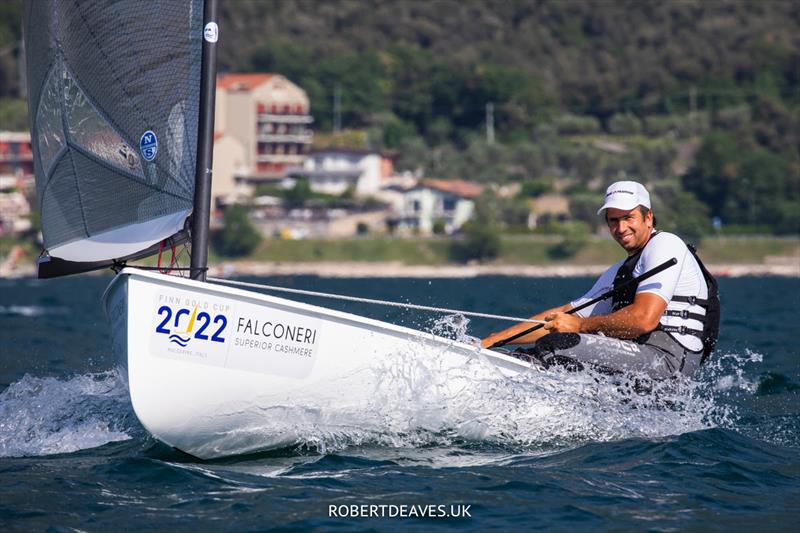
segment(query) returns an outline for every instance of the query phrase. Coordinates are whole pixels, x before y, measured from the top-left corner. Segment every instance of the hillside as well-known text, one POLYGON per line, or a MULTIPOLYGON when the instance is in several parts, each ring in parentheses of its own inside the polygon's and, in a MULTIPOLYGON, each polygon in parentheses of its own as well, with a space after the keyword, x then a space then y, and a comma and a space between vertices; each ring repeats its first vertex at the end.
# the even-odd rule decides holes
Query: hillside
MULTIPOLYGON (((800 233, 800 3, 788 1, 751 2, 735 0, 638 1, 458 0, 415 1, 347 0, 238 0, 220 2, 219 68, 224 71, 269 71, 283 73, 309 93, 318 141, 336 144, 353 138, 372 148, 394 150, 397 168, 439 177, 468 179, 489 183, 522 183, 523 197, 557 189, 571 197, 573 212, 582 213, 594 205, 605 184, 621 175, 638 177, 652 186, 663 207, 681 214, 682 230, 699 235, 710 230, 712 217, 718 217, 726 228, 748 232, 800 233), (331 135, 335 116, 345 134, 331 135), (340 106, 334 114, 334 94, 340 94, 340 106)), ((9 0, 0 5, 0 99, 0 129, 24 125, 24 107, 17 99, 21 1, 9 0)), ((513 225, 518 208, 506 204, 493 211, 513 225)), ((593 217, 577 215, 592 224, 593 217)))

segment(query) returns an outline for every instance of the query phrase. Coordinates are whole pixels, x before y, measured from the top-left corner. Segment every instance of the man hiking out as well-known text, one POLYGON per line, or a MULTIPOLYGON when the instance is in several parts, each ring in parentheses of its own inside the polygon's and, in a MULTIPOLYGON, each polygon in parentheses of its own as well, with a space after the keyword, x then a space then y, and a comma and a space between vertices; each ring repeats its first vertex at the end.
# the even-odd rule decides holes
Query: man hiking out
MULTIPOLYGON (((651 209, 649 193, 642 184, 631 181, 619 181, 608 187, 603 205, 597 213, 604 216, 612 237, 627 251, 628 257, 611 266, 584 296, 573 302, 535 314, 531 319, 547 321, 542 328, 509 340, 508 344, 536 344, 520 352, 547 367, 554 363, 580 369, 586 364, 605 370, 639 372, 659 379, 681 374, 691 377, 713 348, 718 334, 719 309, 716 283, 690 248, 676 235, 655 229, 656 220, 651 209), (638 283, 625 283, 673 258, 677 260, 676 264, 638 283), (612 296, 572 314, 567 312, 617 286, 612 296)), ((507 340, 531 328, 531 323, 520 323, 482 339, 482 346, 488 348, 506 344, 507 340)))

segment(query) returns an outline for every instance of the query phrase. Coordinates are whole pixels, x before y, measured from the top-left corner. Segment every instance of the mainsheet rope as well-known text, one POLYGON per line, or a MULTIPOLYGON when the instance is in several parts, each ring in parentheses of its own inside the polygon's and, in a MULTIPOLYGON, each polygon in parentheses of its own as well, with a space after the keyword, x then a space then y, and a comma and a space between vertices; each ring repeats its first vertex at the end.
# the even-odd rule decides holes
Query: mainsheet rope
POLYGON ((443 308, 426 306, 415 304, 373 299, 321 292, 275 286, 237 281, 220 278, 208 277, 206 281, 231 285, 304 295, 357 302, 435 312, 442 313, 455 314, 520 322, 524 322, 540 324, 544 324, 546 321, 502 315, 467 311, 455 309, 443 308))

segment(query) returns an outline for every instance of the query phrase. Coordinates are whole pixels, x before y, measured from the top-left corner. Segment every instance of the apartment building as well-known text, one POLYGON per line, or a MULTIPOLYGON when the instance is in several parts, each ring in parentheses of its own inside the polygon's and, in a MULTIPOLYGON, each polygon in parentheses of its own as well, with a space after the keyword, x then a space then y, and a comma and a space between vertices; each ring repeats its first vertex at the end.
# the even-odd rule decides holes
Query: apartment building
POLYGON ((286 173, 293 177, 304 177, 308 179, 311 189, 316 192, 339 195, 350 189, 359 197, 373 196, 378 193, 387 178, 394 174, 392 155, 368 149, 342 148, 327 148, 311 151, 301 167, 289 169, 286 173))
POLYGON ((287 168, 301 166, 311 146, 313 135, 310 126, 313 121, 310 112, 308 95, 301 88, 279 74, 261 73, 244 74, 222 74, 217 77, 215 127, 214 178, 212 184, 212 198, 219 199, 236 193, 236 177, 245 178, 249 181, 273 178, 282 175, 287 168))
POLYGON ((33 156, 31 146, 30 134, 26 132, 12 132, 2 131, 0 134, 0 176, 6 176, 33 175, 33 156))
POLYGON ((34 186, 33 175, 33 157, 31 146, 30 134, 26 132, 10 132, 2 131, 0 135, 0 235, 28 231, 31 227, 30 217, 31 209, 27 196, 34 186))

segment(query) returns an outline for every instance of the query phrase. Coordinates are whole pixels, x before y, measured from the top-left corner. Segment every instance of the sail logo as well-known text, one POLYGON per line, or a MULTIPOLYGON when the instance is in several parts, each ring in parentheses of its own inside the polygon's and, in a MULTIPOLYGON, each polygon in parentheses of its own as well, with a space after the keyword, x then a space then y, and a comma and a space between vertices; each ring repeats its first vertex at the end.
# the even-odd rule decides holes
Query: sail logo
POLYGON ((148 130, 141 137, 139 145, 142 156, 146 161, 153 161, 156 156, 158 148, 158 142, 156 134, 152 130, 148 130))
POLYGON ((168 335, 169 342, 184 348, 193 340, 223 343, 227 340, 224 335, 228 324, 227 317, 223 314, 217 314, 212 318, 211 314, 205 311, 198 312, 198 304, 191 309, 185 308, 174 309, 168 305, 162 305, 156 313, 163 319, 156 325, 155 333, 168 335))
POLYGON ((207 23, 204 28, 204 38, 207 42, 212 43, 217 43, 219 34, 219 29, 217 23, 212 21, 207 23))

